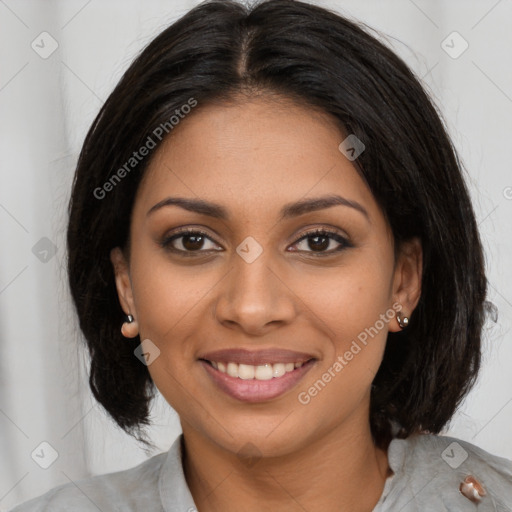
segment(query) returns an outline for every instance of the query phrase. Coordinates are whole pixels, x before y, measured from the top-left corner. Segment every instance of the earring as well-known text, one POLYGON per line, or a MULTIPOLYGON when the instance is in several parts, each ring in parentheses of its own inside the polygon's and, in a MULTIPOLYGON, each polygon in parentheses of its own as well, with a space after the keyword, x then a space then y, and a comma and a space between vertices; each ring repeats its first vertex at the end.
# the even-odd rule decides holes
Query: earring
POLYGON ((409 318, 405 316, 403 317, 402 318, 401 311, 398 311, 397 314, 396 313, 398 323, 401 329, 403 329, 408 326, 409 322, 409 318))
POLYGON ((137 334, 137 324, 134 320, 134 317, 130 314, 129 314, 125 316, 125 323, 124 321, 121 327, 121 331, 124 337, 128 338, 132 338, 136 336, 137 334))

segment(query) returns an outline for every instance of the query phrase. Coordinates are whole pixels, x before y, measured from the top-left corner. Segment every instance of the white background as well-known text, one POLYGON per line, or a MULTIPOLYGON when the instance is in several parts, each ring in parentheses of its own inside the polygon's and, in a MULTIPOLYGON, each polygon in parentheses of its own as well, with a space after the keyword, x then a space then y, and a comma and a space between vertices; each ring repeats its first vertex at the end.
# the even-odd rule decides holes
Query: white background
MULTIPOLYGON (((120 77, 138 51, 166 26, 198 2, 192 1, 28 1, 0 0, 0 411, 0 512, 56 486, 91 475, 133 467, 148 456, 95 405, 87 385, 86 359, 67 289, 65 265, 66 208, 76 161, 87 128, 120 77), (45 440, 60 454, 54 464, 43 470, 31 459, 31 453, 45 440), (45 30, 59 43, 56 51, 44 60, 31 47, 32 41, 39 42, 45 30), (45 263, 31 250, 45 236, 56 248, 56 254, 45 263)), ((512 68, 510 59, 512 43, 512 2, 505 0, 453 1, 400 0, 386 1, 333 0, 315 3, 334 8, 388 35, 387 41, 422 79, 443 113, 450 132, 469 172, 468 179, 485 248, 490 291, 489 298, 498 308, 498 322, 486 328, 483 368, 480 378, 447 432, 494 453, 512 459, 511 425, 512 421, 512 270, 511 261, 512 179, 512 68), (470 46, 456 59, 446 53, 441 44, 455 30, 470 46)), ((154 407, 151 435, 161 451, 167 450, 181 429, 176 415, 160 396, 154 407)), ((453 35, 446 40, 453 54, 463 48, 463 40, 453 35)))

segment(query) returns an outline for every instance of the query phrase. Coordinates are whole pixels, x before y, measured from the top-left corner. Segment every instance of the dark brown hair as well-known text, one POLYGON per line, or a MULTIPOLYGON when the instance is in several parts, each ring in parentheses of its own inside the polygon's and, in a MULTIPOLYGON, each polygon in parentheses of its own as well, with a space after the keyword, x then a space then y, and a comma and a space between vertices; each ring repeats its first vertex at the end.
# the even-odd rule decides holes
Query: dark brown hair
POLYGON ((461 164, 433 103, 407 65, 363 26, 326 9, 294 0, 263 1, 249 8, 231 0, 203 2, 158 35, 135 59, 101 109, 88 132, 79 157, 69 208, 69 223, 67 235, 69 284, 90 355, 90 387, 95 397, 122 429, 148 445, 143 427, 149 424, 149 405, 156 389, 146 367, 133 354, 141 339, 125 339, 119 329, 125 317, 118 300, 109 252, 114 247, 128 248, 129 221, 137 189, 154 152, 127 168, 134 151, 146 144, 149 136, 159 145, 154 129, 165 125, 165 135, 173 129, 169 120, 193 98, 197 103, 190 115, 208 103, 234 100, 238 94, 272 93, 331 115, 347 133, 354 134, 367 146, 355 163, 392 228, 396 253, 402 241, 419 236, 423 247, 422 295, 405 331, 389 333, 383 362, 373 382, 369 420, 376 443, 384 447, 391 436, 391 424, 399 425, 401 437, 420 431, 441 432, 475 379, 480 365, 481 333, 485 318, 486 281, 482 247, 461 164), (111 180, 123 167, 122 180, 111 180))

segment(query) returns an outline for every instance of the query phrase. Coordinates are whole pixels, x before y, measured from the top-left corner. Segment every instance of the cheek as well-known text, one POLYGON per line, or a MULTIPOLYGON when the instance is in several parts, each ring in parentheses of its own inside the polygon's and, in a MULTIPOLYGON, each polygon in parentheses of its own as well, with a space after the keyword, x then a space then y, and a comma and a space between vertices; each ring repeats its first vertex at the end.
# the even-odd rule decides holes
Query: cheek
MULTIPOLYGON (((389 282, 392 270, 391 260, 373 254, 367 256, 362 251, 345 261, 344 265, 321 273, 317 272, 303 277, 295 291, 303 299, 317 324, 326 326, 325 332, 330 339, 330 349, 326 352, 321 371, 330 373, 324 377, 334 383, 328 387, 334 391, 359 395, 367 390, 381 363, 386 342, 388 329, 394 310, 389 311, 389 282)), ((325 393, 324 399, 331 393, 325 393)))
POLYGON ((133 256, 133 268, 132 281, 137 312, 140 320, 139 325, 142 333, 148 337, 153 336, 163 342, 175 329, 181 329, 187 322, 187 317, 193 317, 195 307, 203 301, 215 285, 215 276, 210 272, 201 272, 197 266, 179 266, 173 263, 164 255, 148 251, 133 256))
POLYGON ((328 327, 330 334, 334 336, 339 340, 345 340, 351 336, 355 336, 366 328, 372 327, 389 306, 389 283, 392 269, 383 261, 377 263, 375 258, 363 258, 361 253, 338 267, 327 269, 323 272, 302 273, 293 284, 293 289, 306 305, 309 310, 328 327))
POLYGON ((139 321, 139 330, 141 339, 150 339, 160 351, 158 357, 148 366, 148 370, 156 386, 171 406, 182 413, 189 410, 190 397, 200 393, 200 389, 196 389, 197 383, 194 377, 195 347, 191 338, 197 331, 201 321, 201 306, 214 282, 210 283, 207 274, 199 275, 192 267, 188 268, 174 266, 161 257, 145 256, 141 254, 140 261, 145 261, 144 265, 134 265, 133 282, 134 295, 139 321))

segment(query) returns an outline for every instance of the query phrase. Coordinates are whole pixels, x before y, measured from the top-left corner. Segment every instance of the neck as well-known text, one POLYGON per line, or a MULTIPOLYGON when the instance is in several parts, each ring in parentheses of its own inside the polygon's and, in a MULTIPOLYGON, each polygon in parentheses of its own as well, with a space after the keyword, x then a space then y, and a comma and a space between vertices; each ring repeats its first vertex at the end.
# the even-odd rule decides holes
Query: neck
POLYGON ((186 480, 199 512, 257 512, 275 509, 296 512, 319 510, 326 512, 371 512, 381 496, 386 479, 391 473, 388 464, 386 451, 375 447, 368 426, 359 430, 350 429, 351 435, 338 428, 311 442, 307 441, 301 449, 282 457, 245 458, 241 460, 237 455, 220 447, 196 431, 184 429, 184 454, 183 461, 186 480))

